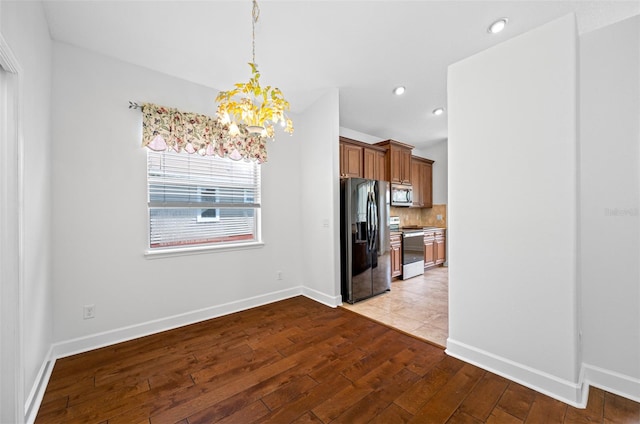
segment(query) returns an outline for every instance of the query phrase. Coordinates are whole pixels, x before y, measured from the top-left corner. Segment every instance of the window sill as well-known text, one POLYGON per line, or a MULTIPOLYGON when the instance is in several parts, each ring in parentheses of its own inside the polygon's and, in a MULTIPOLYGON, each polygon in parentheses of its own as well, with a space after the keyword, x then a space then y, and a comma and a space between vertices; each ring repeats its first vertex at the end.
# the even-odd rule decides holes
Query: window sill
POLYGON ((200 246, 196 247, 174 248, 151 250, 146 250, 144 254, 146 259, 158 259, 168 257, 213 253, 218 252, 223 252, 253 249, 264 247, 264 242, 253 242, 249 243, 228 244, 217 246, 200 246))

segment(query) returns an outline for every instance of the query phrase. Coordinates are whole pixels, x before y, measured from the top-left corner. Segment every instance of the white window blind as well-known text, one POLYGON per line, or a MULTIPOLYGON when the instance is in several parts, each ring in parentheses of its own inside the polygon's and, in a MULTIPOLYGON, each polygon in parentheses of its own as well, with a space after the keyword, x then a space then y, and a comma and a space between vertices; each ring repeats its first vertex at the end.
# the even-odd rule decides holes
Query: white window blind
POLYGON ((260 166, 254 162, 235 161, 225 158, 167 151, 159 152, 147 150, 148 175, 149 247, 155 249, 195 246, 202 245, 251 242, 259 241, 257 232, 260 208, 260 166))

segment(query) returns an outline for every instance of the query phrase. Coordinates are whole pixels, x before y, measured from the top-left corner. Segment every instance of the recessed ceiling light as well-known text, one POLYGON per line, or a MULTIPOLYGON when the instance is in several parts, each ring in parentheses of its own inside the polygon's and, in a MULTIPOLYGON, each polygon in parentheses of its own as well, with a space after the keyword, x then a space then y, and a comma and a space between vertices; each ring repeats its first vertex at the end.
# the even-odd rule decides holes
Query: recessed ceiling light
POLYGON ((395 88, 394 87, 393 93, 397 95, 402 95, 405 91, 405 87, 403 86, 399 86, 395 88))
POLYGON ((442 115, 444 112, 444 108, 437 108, 433 110, 432 113, 437 116, 442 115))
POLYGON ((494 22, 489 26, 487 31, 492 34, 495 34, 500 32, 505 29, 507 22, 508 24, 508 18, 504 17, 506 18, 501 18, 497 20, 494 22))

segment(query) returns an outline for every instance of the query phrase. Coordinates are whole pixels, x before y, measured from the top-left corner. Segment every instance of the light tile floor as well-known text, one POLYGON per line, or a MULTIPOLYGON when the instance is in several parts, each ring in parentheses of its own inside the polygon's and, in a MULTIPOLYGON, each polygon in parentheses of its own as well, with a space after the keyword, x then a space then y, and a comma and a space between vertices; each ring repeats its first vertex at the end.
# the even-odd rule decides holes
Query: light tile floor
POLYGON ((406 280, 393 280, 391 291, 363 301, 358 302, 353 305, 344 302, 343 307, 392 327, 426 340, 442 347, 446 347, 446 340, 448 336, 448 267, 437 267, 429 270, 423 275, 406 280))

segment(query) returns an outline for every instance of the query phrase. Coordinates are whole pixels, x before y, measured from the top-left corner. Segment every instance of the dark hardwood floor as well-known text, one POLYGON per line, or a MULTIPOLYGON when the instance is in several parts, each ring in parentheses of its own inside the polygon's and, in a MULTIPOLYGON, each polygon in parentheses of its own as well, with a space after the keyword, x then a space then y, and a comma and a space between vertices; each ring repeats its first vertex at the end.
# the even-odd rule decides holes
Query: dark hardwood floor
POLYGON ((261 307, 58 360, 55 365, 36 423, 126 423, 131 424, 154 423, 366 423, 640 423, 640 404, 593 388, 587 409, 576 409, 510 381, 448 356, 441 349, 341 308, 331 309, 301 296, 261 307))

